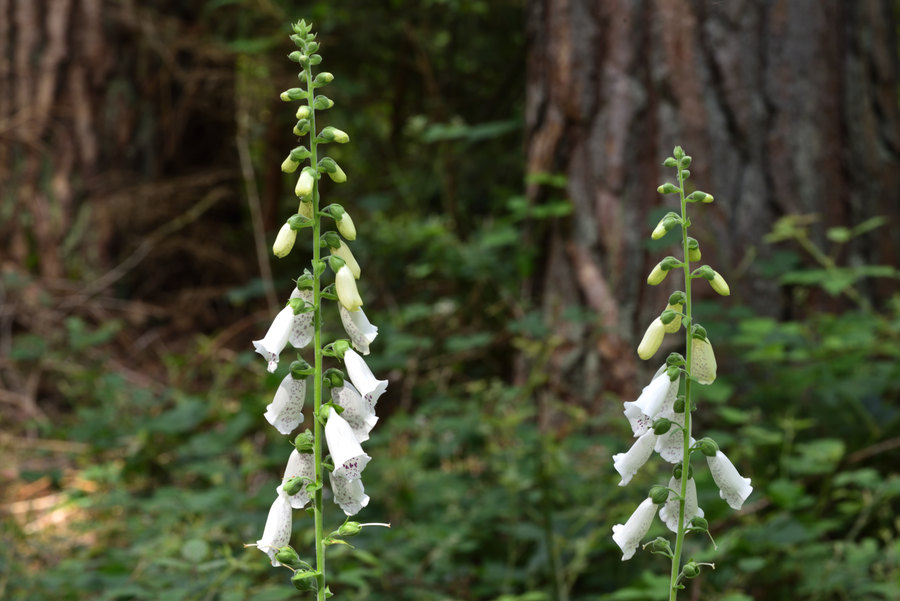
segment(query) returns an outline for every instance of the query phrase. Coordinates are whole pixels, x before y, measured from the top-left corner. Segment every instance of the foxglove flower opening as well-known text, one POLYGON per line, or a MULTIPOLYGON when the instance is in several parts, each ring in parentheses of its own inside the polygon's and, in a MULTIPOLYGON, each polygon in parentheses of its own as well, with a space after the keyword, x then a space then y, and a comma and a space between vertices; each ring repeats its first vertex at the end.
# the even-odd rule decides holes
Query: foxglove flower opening
POLYGON ((280 547, 288 545, 290 539, 292 527, 292 510, 286 494, 281 493, 276 498, 270 508, 262 537, 256 544, 257 548, 269 555, 272 566, 281 566, 280 562, 275 559, 275 555, 280 547))
POLYGON ((303 419, 302 411, 306 394, 306 379, 294 379, 292 375, 288 373, 277 388, 273 401, 266 408, 265 419, 282 434, 289 434, 300 425, 303 419))
POLYGON ((368 505, 370 498, 365 493, 361 479, 350 480, 335 473, 330 473, 330 483, 335 503, 342 509, 347 516, 351 516, 357 513, 364 507, 368 505))
POLYGON ((623 552, 622 562, 630 559, 634 554, 638 546, 649 530, 656 512, 656 506, 651 499, 647 497, 637 508, 624 524, 617 524, 613 526, 613 539, 623 552))
POLYGON ((620 453, 613 456, 615 470, 623 477, 618 486, 625 486, 646 462, 652 454, 657 437, 652 430, 649 430, 638 438, 629 450, 625 453, 620 453))
POLYGON ((368 405, 374 410, 378 399, 386 391, 388 384, 388 380, 377 380, 362 357, 351 349, 345 353, 343 358, 347 373, 352 383, 363 397, 368 405))
MULTIPOLYGON (((660 518, 672 532, 678 532, 679 509, 680 503, 677 496, 671 492, 668 500, 661 508, 659 512, 660 518)), ((705 512, 699 507, 697 499, 696 484, 693 478, 689 478, 687 482, 687 488, 685 498, 684 521, 688 523, 695 517, 703 517, 705 512)), ((669 479, 668 487, 674 491, 681 491, 681 482, 673 477, 669 479)))
MULTIPOLYGON (((292 346, 297 349, 301 349, 307 346, 313 338, 313 312, 309 311, 294 315, 289 336, 289 341, 292 346)), ((290 297, 292 299, 298 298, 302 299, 309 305, 313 305, 313 291, 309 289, 300 290, 295 288, 290 297)))
MULTIPOLYGON (((315 473, 314 456, 310 453, 300 453, 296 450, 292 450, 283 477, 283 482, 296 477, 300 477, 307 478, 312 481, 315 481, 315 473)), ((276 488, 276 492, 280 495, 284 494, 293 509, 301 509, 310 501, 310 497, 305 487, 293 495, 287 495, 283 489, 283 483, 276 488)))
POLYGON ((378 328, 370 323, 362 309, 355 311, 348 311, 340 302, 338 306, 341 319, 345 330, 351 341, 352 346, 363 355, 369 355, 369 345, 376 337, 378 332, 378 328))
POLYGON ((280 353, 284 348, 288 341, 293 323, 294 314, 292 308, 286 305, 276 316, 262 340, 252 341, 255 349, 268 363, 267 369, 271 373, 275 371, 278 364, 280 353))
POLYGON ((730 507, 736 510, 740 510, 744 502, 752 492, 751 479, 742 477, 727 456, 718 450, 715 456, 707 456, 707 461, 714 480, 720 491, 720 497, 726 501, 730 507))
POLYGON ((334 402, 345 410, 339 415, 350 425, 357 440, 361 443, 369 439, 369 433, 378 421, 374 411, 374 405, 369 405, 356 388, 349 382, 345 381, 343 386, 331 389, 331 396, 334 402))
POLYGON ((359 479, 362 472, 371 458, 364 452, 350 425, 332 408, 329 413, 325 428, 326 441, 335 466, 334 472, 337 476, 352 480, 359 479))
POLYGON ((717 365, 712 346, 708 339, 702 339, 694 337, 692 340, 691 350, 692 354, 691 359, 691 375, 701 384, 707 385, 712 383, 716 380, 717 365))
MULTIPOLYGON (((677 395, 679 380, 671 381, 665 371, 666 367, 664 364, 656 373, 650 383, 643 389, 641 394, 636 401, 624 403, 626 415, 637 416, 633 408, 637 408, 643 416, 650 419, 650 422, 667 407, 671 407, 677 395)), ((633 431, 636 423, 632 424, 633 431)))
POLYGON ((347 310, 351 312, 356 312, 363 306, 363 302, 357 288, 354 276, 350 268, 345 264, 338 269, 335 278, 335 288, 340 305, 347 310))

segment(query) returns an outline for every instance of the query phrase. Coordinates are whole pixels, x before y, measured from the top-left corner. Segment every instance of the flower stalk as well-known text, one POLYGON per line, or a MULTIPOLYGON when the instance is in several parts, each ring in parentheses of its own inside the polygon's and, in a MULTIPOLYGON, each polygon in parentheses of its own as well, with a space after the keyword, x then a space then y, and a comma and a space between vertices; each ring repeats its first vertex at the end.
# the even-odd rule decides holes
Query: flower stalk
POLYGON ((322 210, 320 180, 324 173, 335 183, 346 182, 346 174, 332 157, 324 156, 323 145, 349 143, 349 134, 330 125, 318 131, 317 112, 331 108, 335 102, 315 91, 334 80, 330 73, 314 73, 312 68, 322 62, 311 26, 302 20, 292 26, 294 33, 290 39, 300 48, 288 56, 302 67, 298 78, 306 88, 292 88, 280 94, 284 102, 304 102, 296 112, 297 121, 293 131, 300 139, 309 136, 309 146, 296 146, 281 165, 284 173, 298 173, 294 191, 300 203, 295 214, 286 220, 272 249, 276 257, 286 257, 295 249, 299 230, 311 228, 312 248, 310 265, 299 278, 287 306, 280 312, 262 340, 254 341, 255 349, 266 359, 269 372, 277 370, 280 356, 288 344, 299 350, 312 343, 312 366, 301 358, 292 363, 264 417, 282 434, 291 434, 303 421, 302 411, 308 378, 312 378, 312 428, 298 434, 261 539, 254 545, 268 554, 274 566, 283 565, 292 571, 291 583, 300 591, 314 592, 318 601, 331 597, 326 575, 326 546, 340 544, 349 546, 343 538, 357 534, 361 525, 345 520, 344 525, 326 535, 324 503, 326 473, 334 501, 349 519, 369 503, 360 477, 370 458, 360 447, 377 421, 374 404, 387 387, 387 380, 378 380, 351 346, 365 356, 378 332, 361 310, 362 301, 355 283, 362 272, 345 241, 356 240, 356 229, 350 216, 340 205, 332 204, 322 210), (315 535, 315 565, 304 562, 289 544, 292 524, 291 509, 302 509, 310 503, 315 535), (349 340, 340 339, 328 342, 323 338, 323 302, 334 299, 349 340), (349 377, 338 367, 325 368, 325 359, 343 361, 349 377), (335 279, 334 285, 322 286, 329 267, 335 279), (336 231, 326 230, 323 220, 333 219, 336 231), (324 403, 325 386, 329 386, 331 399, 324 403), (328 246, 331 254, 323 257, 322 248, 328 246), (326 463, 326 451, 332 458, 326 463))
POLYGON ((677 169, 677 184, 665 183, 657 189, 662 194, 677 194, 681 214, 669 212, 652 231, 651 239, 660 239, 680 225, 682 258, 667 256, 656 265, 647 280, 648 285, 662 285, 669 271, 681 269, 683 289, 671 292, 665 309, 651 323, 637 350, 641 359, 648 360, 657 353, 667 334, 677 333, 682 326, 685 330, 684 356, 676 352, 670 354, 636 401, 624 403, 624 412, 637 440, 630 450, 613 456, 615 469, 622 475, 621 486, 628 484, 655 450, 663 460, 673 464, 673 472, 667 486, 653 486, 649 495, 625 524, 616 524, 613 528, 613 539, 623 552, 623 561, 632 557, 652 525, 655 512, 675 535, 674 550, 667 539, 660 537, 642 546, 652 553, 669 557, 671 564, 668 600, 675 601, 686 580, 698 576, 702 566, 715 567, 711 564, 682 561, 687 534, 694 532, 710 535, 703 511, 698 505, 691 457, 697 451, 705 455, 722 498, 737 511, 752 491, 749 479, 742 477, 712 439, 707 438, 697 441, 692 437, 692 411, 696 408, 693 397, 695 384, 710 385, 716 378, 717 367, 712 345, 704 328, 695 322, 692 303, 693 279, 706 279, 714 291, 723 296, 730 295, 730 290, 723 277, 709 266, 691 267, 701 256, 699 242, 688 235, 690 223, 687 208, 689 203, 710 203, 715 199, 709 194, 699 191, 685 194, 685 181, 691 176, 688 167, 692 160, 679 146, 663 164, 677 169))

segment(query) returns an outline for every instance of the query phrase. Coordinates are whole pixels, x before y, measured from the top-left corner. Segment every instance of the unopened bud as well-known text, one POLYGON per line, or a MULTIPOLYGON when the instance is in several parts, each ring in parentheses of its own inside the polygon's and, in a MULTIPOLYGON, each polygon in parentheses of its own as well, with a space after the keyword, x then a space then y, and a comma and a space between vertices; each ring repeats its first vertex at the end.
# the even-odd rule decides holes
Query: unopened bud
POLYGON ((356 285, 356 281, 349 267, 345 265, 337 270, 335 278, 335 288, 340 304, 348 311, 358 311, 363 304, 356 285))
POLYGON ((286 173, 293 173, 299 166, 299 162, 292 159, 290 155, 281 163, 281 170, 286 173))
POLYGON ((290 373, 293 379, 305 379, 308 375, 314 371, 308 362, 301 358, 294 361, 290 364, 290 373))
POLYGON ((719 273, 714 271, 714 276, 712 280, 710 280, 710 286, 719 294, 723 296, 730 296, 730 289, 727 283, 724 279, 719 273))
POLYGON ((347 244, 340 240, 338 248, 331 250, 331 254, 339 256, 346 264, 350 269, 355 279, 359 279, 361 275, 361 270, 359 265, 347 244))
POLYGON ((674 310, 668 308, 663 311, 659 317, 663 324, 668 325, 676 318, 676 314, 674 310))
POLYGON ((311 108, 307 105, 301 105, 296 112, 296 119, 301 120, 308 119, 311 114, 311 108))
POLYGON ((327 126, 321 131, 319 135, 322 140, 329 142, 333 141, 341 144, 349 142, 349 137, 347 133, 331 126, 327 126))
POLYGON ((296 570, 290 580, 296 589, 304 592, 312 590, 316 583, 316 572, 305 570, 296 570))
POLYGON ((637 352, 640 358, 646 360, 652 357, 658 350, 664 337, 665 331, 665 326, 659 318, 655 318, 651 323, 644 335, 638 347, 637 352))
POLYGON ((305 95, 305 91, 300 88, 291 88, 281 93, 280 96, 281 100, 287 102, 301 99, 305 95))
POLYGON ((349 341, 345 339, 340 339, 333 342, 331 346, 335 354, 338 358, 343 359, 345 353, 349 350, 351 346, 349 341))
POLYGON ((692 161, 692 157, 687 155, 684 155, 680 161, 680 167, 685 168, 689 167, 692 161))
POLYGON ((282 258, 288 255, 292 249, 296 240, 297 234, 296 230, 292 229, 289 223, 283 224, 276 237, 273 247, 273 254, 277 257, 282 258))
POLYGON ((665 504, 671 492, 664 486, 660 485, 656 485, 650 488, 649 495, 648 495, 654 504, 658 505, 665 504))
MULTIPOLYGON (((323 373, 323 381, 327 383, 332 388, 339 388, 343 386, 346 378, 341 370, 334 368, 330 368, 323 373)), ((344 409, 336 408, 339 412, 344 409)))
POLYGON ((679 145, 674 148, 673 152, 674 158, 678 160, 679 161, 681 161, 685 155, 685 154, 681 146, 679 145))
POLYGON ((704 455, 708 457, 716 455, 719 449, 717 444, 712 438, 705 437, 695 443, 696 448, 701 451, 704 455))
POLYGON ((326 110, 331 108, 335 104, 332 100, 326 96, 319 95, 315 97, 313 105, 316 110, 326 110))
POLYGON ((690 236, 687 241, 688 251, 688 260, 692 262, 696 262, 701 260, 701 254, 699 246, 699 242, 695 239, 690 236))
POLYGON ((352 241, 356 239, 356 231, 355 226, 349 214, 345 211, 339 219, 336 219, 336 225, 341 235, 347 240, 352 241))
POLYGON ((307 166, 302 171, 298 179, 295 189, 295 195, 301 198, 312 194, 315 181, 313 170, 307 166))
POLYGON ((333 231, 328 231, 322 236, 322 240, 326 246, 332 249, 339 248, 342 242, 339 235, 333 231))
POLYGON ((670 194, 679 192, 679 188, 673 184, 668 182, 661 185, 657 188, 658 193, 663 194, 670 194))
POLYGON ((663 313, 669 312, 673 315, 673 319, 668 322, 665 329, 666 333, 674 333, 679 330, 682 322, 682 313, 683 305, 679 303, 680 304, 668 304, 663 313))
POLYGON ((314 436, 312 432, 307 429, 307 430, 300 434, 298 434, 294 441, 294 445, 298 453, 305 454, 312 454, 314 451, 314 436))
POLYGON ((681 176, 682 180, 688 180, 691 174, 690 170, 684 169, 682 170, 681 171, 681 176))
MULTIPOLYGON (((314 81, 318 84, 324 84, 331 83, 334 79, 333 73, 328 72, 321 72, 316 76, 314 81)), ((311 52, 315 52, 315 49, 310 49, 311 52)))
POLYGON ((672 428, 673 422, 666 418, 659 418, 653 422, 652 427, 654 434, 659 435, 665 434, 672 428))
POLYGON ((668 356, 666 360, 666 366, 683 366, 685 363, 685 359, 680 353, 676 352, 671 352, 668 356))
POLYGON ((663 165, 667 167, 675 167, 677 164, 677 160, 673 157, 669 157, 664 161, 663 165))
POLYGON ((306 135, 310 130, 311 125, 309 119, 302 119, 297 121, 292 131, 293 134, 298 137, 306 135))

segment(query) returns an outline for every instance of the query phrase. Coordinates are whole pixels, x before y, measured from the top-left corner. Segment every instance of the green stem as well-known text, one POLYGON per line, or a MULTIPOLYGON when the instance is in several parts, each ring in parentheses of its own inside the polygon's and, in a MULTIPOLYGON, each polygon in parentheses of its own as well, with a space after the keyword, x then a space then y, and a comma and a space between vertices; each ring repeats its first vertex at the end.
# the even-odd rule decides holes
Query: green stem
POLYGON ((684 312, 684 325, 686 332, 685 368, 686 375, 685 379, 683 445, 682 473, 680 494, 678 526, 670 579, 669 601, 676 601, 677 593, 676 585, 681 568, 681 558, 685 536, 685 503, 690 462, 691 412, 691 334, 692 318, 690 266, 687 229, 688 225, 682 170, 679 161, 678 172, 678 178, 681 209, 682 235, 684 262, 685 303, 684 312))
MULTIPOLYGON (((314 410, 314 449, 315 479, 318 486, 314 495, 314 508, 317 585, 317 601, 325 601, 325 558, 323 504, 323 487, 324 481, 323 464, 323 428, 318 418, 322 402, 323 357, 321 339, 321 298, 320 273, 316 267, 320 260, 320 225, 318 176, 314 181, 312 196, 313 212, 313 293, 314 311, 313 315, 314 333, 314 392, 313 396, 314 410)), ((311 65, 307 64, 305 68, 307 84, 307 99, 310 110, 310 161, 312 169, 317 170, 317 150, 313 79, 311 65)))

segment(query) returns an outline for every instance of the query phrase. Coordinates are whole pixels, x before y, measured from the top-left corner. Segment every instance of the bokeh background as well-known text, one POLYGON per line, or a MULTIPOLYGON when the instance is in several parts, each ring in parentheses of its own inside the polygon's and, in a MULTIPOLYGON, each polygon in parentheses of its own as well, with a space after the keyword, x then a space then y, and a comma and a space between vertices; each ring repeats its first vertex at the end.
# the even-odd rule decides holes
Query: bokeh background
MULTIPOLYGON (((722 300, 702 291, 695 312, 716 345, 720 378, 698 394, 697 431, 715 438, 756 489, 738 515, 723 502, 701 461, 695 477, 718 549, 691 538, 686 555, 717 565, 689 584, 685 600, 881 601, 900 598, 900 299, 897 286, 900 244, 899 4, 894 0, 406 0, 301 2, 289 0, 0 0, 0 599, 277 601, 296 597, 285 570, 273 570, 260 552, 241 546, 258 538, 290 447, 261 417, 281 375, 268 375, 249 341, 261 337, 307 260, 301 251, 276 261, 268 251, 276 231, 296 206, 291 181, 278 167, 292 145, 293 109, 277 99, 295 80, 288 23, 302 17, 316 24, 335 105, 324 120, 350 133, 351 143, 335 151, 350 180, 323 187, 325 198, 346 206, 355 218, 367 313, 381 329, 368 363, 391 383, 366 451, 373 457, 364 477, 372 502, 358 517, 394 527, 363 530, 352 549, 329 549, 331 587, 341 598, 394 601, 640 601, 665 597, 666 560, 643 553, 623 564, 609 533, 670 470, 657 460, 621 489, 610 457, 632 443, 620 402, 633 399, 677 339, 672 336, 654 362, 638 362, 633 348, 675 284, 649 289, 643 281, 652 266, 677 245, 673 235, 652 243, 647 234, 671 206, 654 189, 671 176, 660 164, 678 143, 694 157, 692 182, 718 199, 692 212, 705 260, 728 278, 733 294, 722 300)), ((293 546, 311 556, 312 528, 298 512, 293 546)))

